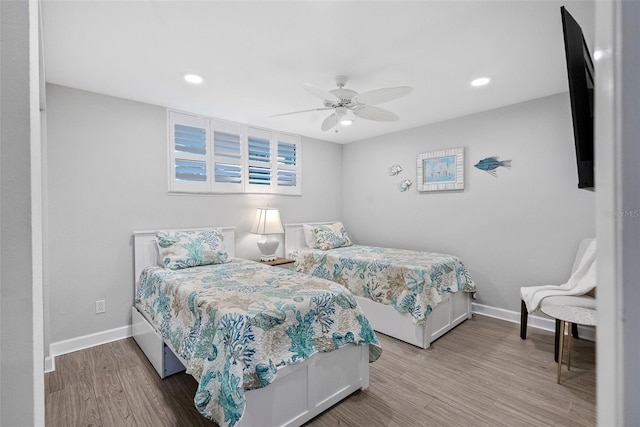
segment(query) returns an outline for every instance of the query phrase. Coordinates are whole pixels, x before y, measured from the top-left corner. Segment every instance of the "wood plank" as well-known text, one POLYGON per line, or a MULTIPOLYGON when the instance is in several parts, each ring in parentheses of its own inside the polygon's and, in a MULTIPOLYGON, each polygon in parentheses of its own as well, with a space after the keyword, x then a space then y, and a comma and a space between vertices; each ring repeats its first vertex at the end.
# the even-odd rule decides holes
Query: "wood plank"
POLYGON ((118 377, 121 384, 133 417, 139 426, 152 426, 157 427, 178 425, 174 414, 170 412, 166 412, 163 405, 158 399, 156 395, 157 388, 151 386, 145 375, 145 371, 134 368, 125 368, 118 371, 118 377))
POLYGON ((45 397, 45 408, 46 424, 52 426, 88 426, 97 427, 103 425, 96 399, 94 395, 92 386, 86 382, 76 382, 74 385, 50 394, 45 397))
MULTIPOLYGON (((553 333, 530 328, 527 341, 519 339, 519 325, 481 316, 474 316, 432 344, 429 349, 424 350, 378 333, 383 349, 382 358, 370 365, 370 388, 357 392, 306 424, 313 427, 354 426, 512 426, 564 425, 569 426, 596 426, 595 395, 595 344, 584 340, 574 340, 571 372, 564 368, 562 385, 555 382, 556 365, 553 359, 553 333)), ((133 339, 129 338, 56 358, 56 372, 45 374, 47 426, 101 425, 108 426, 197 426, 210 427, 216 425, 199 414, 192 403, 198 383, 190 376, 182 372, 161 380, 133 339)))
POLYGON ((135 426, 137 425, 133 417, 121 383, 118 374, 118 359, 112 350, 120 346, 117 342, 89 348, 85 351, 86 355, 87 365, 91 367, 92 382, 94 385, 94 391, 98 401, 98 407, 101 417, 104 426, 135 426))

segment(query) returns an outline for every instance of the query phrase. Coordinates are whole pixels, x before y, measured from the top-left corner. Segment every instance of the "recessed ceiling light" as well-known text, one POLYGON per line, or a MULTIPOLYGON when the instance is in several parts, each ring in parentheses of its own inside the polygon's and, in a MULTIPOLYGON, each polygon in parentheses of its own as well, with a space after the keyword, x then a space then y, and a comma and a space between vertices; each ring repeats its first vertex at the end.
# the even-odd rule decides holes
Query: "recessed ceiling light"
POLYGON ((184 77, 185 81, 186 81, 193 84, 198 84, 202 83, 204 79, 203 78, 202 76, 196 74, 188 73, 190 74, 185 74, 184 77))
POLYGON ((596 61, 602 58, 603 56, 603 51, 601 50, 596 50, 593 55, 593 56, 596 61))
POLYGON ((476 87, 485 85, 489 83, 491 79, 488 77, 482 77, 480 78, 474 79, 471 83, 471 85, 476 87))

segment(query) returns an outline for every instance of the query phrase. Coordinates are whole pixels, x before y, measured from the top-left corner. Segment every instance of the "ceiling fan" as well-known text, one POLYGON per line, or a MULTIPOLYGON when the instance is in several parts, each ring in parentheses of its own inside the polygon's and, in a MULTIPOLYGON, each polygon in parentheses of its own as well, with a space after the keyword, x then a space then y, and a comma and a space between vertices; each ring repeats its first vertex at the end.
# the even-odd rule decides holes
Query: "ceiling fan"
POLYGON ((348 80, 347 76, 339 75, 334 78, 338 88, 328 91, 316 87, 307 83, 303 84, 304 88, 311 94, 322 100, 324 107, 279 114, 271 117, 315 111, 334 110, 322 123, 321 130, 326 131, 334 127, 346 117, 349 111, 359 118, 376 121, 396 121, 399 117, 392 112, 374 105, 393 100, 409 94, 414 88, 405 86, 378 89, 359 94, 353 90, 343 88, 348 80))

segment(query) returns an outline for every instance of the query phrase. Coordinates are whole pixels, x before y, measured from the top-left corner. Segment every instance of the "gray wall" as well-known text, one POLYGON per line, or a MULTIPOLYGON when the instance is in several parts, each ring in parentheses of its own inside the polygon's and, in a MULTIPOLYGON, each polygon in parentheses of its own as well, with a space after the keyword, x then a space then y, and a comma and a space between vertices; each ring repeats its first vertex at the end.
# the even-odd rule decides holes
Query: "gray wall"
POLYGON ((52 343, 127 325, 132 297, 133 268, 131 234, 132 230, 236 224, 238 256, 256 259, 259 255, 255 243, 258 237, 248 233, 257 206, 279 206, 284 223, 342 218, 356 242, 454 253, 463 259, 479 286, 477 303, 518 311, 520 286, 563 282, 568 276, 574 251, 581 237, 594 235, 594 193, 577 189, 577 183, 568 96, 563 94, 342 146, 317 140, 303 139, 303 197, 255 195, 168 195, 167 190, 166 112, 165 108, 54 85, 47 85, 48 131, 47 181, 49 322, 52 343), (418 193, 415 187, 416 155, 421 152, 459 146, 466 147, 465 190, 460 192, 418 193), (471 166, 481 159, 493 155, 514 161, 512 170, 498 168, 498 179, 471 166), (398 192, 398 182, 405 177, 414 181, 414 185, 405 193, 398 192), (107 314, 96 315, 94 303, 101 298, 107 301, 107 314), (388 176, 388 168, 398 162, 405 170, 397 177, 388 176))
POLYGON ((48 275, 51 343, 129 325, 133 295, 133 262, 132 231, 139 230, 217 225, 236 225, 237 256, 258 259, 259 252, 255 243, 260 237, 248 233, 255 215, 255 207, 266 205, 280 208, 283 223, 342 217, 342 145, 302 138, 302 180, 303 196, 233 195, 168 195, 167 190, 167 145, 166 110, 160 107, 55 85, 47 85, 48 152, 47 157, 49 270, 48 275), (107 313, 95 315, 95 300, 106 299, 107 313))
POLYGON ((402 247, 455 254, 465 262, 478 286, 477 303, 510 310, 519 310, 519 286, 564 283, 569 276, 574 254, 580 238, 594 235, 594 193, 577 189, 577 177, 568 94, 564 93, 410 130, 349 144, 344 147, 344 189, 343 218, 348 231, 357 243, 402 247), (416 155, 421 152, 465 146, 465 189, 459 192, 419 193, 416 189, 416 155), (512 160, 513 169, 497 168, 498 179, 472 166, 489 155, 512 160), (398 182, 404 178, 410 178, 415 184, 405 193, 398 192, 398 182), (396 178, 388 175, 389 166, 399 163, 404 169, 396 178))

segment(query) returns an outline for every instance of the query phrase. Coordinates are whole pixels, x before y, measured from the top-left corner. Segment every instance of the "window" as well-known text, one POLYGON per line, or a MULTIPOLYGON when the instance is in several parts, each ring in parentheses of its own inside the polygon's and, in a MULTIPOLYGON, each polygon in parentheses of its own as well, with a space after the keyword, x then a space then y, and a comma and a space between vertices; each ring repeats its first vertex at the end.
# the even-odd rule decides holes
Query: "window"
POLYGON ((186 192, 205 192, 210 190, 210 164, 208 160, 209 138, 209 127, 207 118, 182 114, 178 116, 174 113, 169 113, 170 128, 169 133, 170 147, 169 152, 170 169, 169 191, 186 192))
POLYGON ((246 191, 252 193, 274 193, 273 188, 273 170, 272 165, 274 157, 272 151, 271 132, 266 130, 249 128, 247 133, 248 147, 248 154, 247 171, 248 171, 246 191))
POLYGON ((277 192, 281 194, 301 194, 300 190, 301 186, 300 173, 300 146, 299 137, 291 135, 282 134, 278 134, 276 152, 277 159, 275 167, 277 192))
POLYGON ((211 120, 213 136, 213 157, 214 179, 212 186, 212 192, 227 193, 239 193, 243 192, 243 146, 244 132, 241 126, 235 123, 216 120, 211 120))
POLYGON ((269 130, 249 127, 236 123, 170 111, 169 116, 169 139, 170 163, 169 192, 227 193, 261 193, 301 195, 300 168, 300 137, 295 135, 281 134, 269 130))

